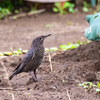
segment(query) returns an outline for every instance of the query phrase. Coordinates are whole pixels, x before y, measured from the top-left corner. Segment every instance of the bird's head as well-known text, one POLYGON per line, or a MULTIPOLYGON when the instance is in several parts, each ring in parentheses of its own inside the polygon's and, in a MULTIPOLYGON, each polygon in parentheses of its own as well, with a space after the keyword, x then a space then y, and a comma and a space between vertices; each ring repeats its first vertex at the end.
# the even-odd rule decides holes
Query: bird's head
POLYGON ((37 46, 42 45, 45 38, 51 35, 52 34, 46 34, 48 35, 44 35, 36 37, 33 41, 32 44, 33 45, 37 46))

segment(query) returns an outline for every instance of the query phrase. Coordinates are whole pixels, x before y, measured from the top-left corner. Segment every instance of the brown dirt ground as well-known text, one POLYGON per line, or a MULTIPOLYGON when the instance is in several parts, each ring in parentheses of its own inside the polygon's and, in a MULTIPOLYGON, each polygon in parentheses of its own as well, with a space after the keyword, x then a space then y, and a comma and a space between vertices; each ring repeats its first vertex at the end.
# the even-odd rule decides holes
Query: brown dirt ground
MULTIPOLYGON (((33 82, 30 75, 27 73, 22 73, 16 76, 10 81, 7 80, 8 76, 11 75, 11 74, 14 69, 21 61, 21 59, 25 56, 23 55, 17 56, 1 57, 0 60, 1 64, 0 65, 0 100, 100 100, 100 95, 96 93, 95 88, 94 88, 89 91, 85 92, 83 88, 78 86, 78 84, 86 81, 90 81, 94 83, 95 85, 98 80, 100 83, 100 67, 99 69, 100 63, 100 42, 92 42, 88 44, 80 46, 78 48, 70 50, 58 52, 51 52, 50 51, 53 70, 52 72, 48 66, 50 65, 49 58, 48 56, 49 52, 46 52, 43 61, 41 65, 38 69, 37 72, 37 76, 40 81, 38 82, 33 82), (61 81, 65 80, 65 82, 61 81)), ((88 27, 88 24, 85 19, 86 15, 86 14, 82 13, 68 14, 61 16, 57 14, 51 13, 44 13, 36 15, 30 17, 26 17, 15 20, 2 20, 0 23, 0 50, 4 52, 5 51, 10 51, 10 47, 12 47, 16 51, 19 47, 23 49, 27 49, 30 45, 33 38, 38 35, 51 33, 53 35, 47 39, 44 44, 45 47, 57 47, 61 44, 66 44, 69 42, 75 43, 77 40, 84 41, 87 39, 84 36, 84 29, 88 27), (51 28, 45 28, 46 23, 47 24, 52 24, 55 25, 51 28), (67 21, 73 23, 70 25, 66 25, 67 21)))

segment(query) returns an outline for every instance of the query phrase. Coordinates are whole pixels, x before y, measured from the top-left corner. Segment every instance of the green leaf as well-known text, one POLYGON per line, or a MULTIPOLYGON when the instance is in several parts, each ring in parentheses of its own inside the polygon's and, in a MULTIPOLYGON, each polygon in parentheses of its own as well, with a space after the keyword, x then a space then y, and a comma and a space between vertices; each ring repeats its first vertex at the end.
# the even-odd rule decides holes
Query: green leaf
POLYGON ((97 7, 97 11, 100 11, 100 4, 98 4, 97 7))
POLYGON ((18 52, 21 52, 23 50, 20 48, 19 47, 18 52))
POLYGON ((90 4, 85 1, 83 1, 83 6, 89 8, 90 6, 90 4))
POLYGON ((49 24, 45 25, 46 28, 50 28, 53 27, 53 24, 49 24))
POLYGON ((68 12, 64 10, 63 13, 66 14, 68 12))
POLYGON ((87 7, 83 7, 83 10, 84 12, 88 12, 89 11, 87 7))
POLYGON ((84 86, 84 84, 78 84, 78 86, 84 86))
POLYGON ((19 11, 17 10, 13 11, 16 13, 19 13, 19 11))
POLYGON ((2 11, 2 7, 0 7, 0 11, 2 11))
POLYGON ((100 88, 100 83, 98 81, 97 84, 98 88, 100 88))
POLYGON ((98 17, 100 15, 96 15, 94 18, 94 19, 98 17))
POLYGON ((11 14, 11 13, 8 9, 6 10, 7 14, 11 14))
POLYGON ((71 9, 72 8, 76 5, 72 3, 70 5, 71 9))
POLYGON ((97 85, 93 85, 93 87, 97 87, 97 85))
POLYGON ((63 81, 63 83, 67 81, 63 80, 62 83, 63 81))
POLYGON ((100 93, 100 89, 96 89, 96 92, 100 93))
POLYGON ((1 52, 0 51, 0 56, 4 56, 5 55, 1 52))
POLYGON ((13 52, 13 48, 9 48, 12 50, 13 52))
POLYGON ((63 14, 63 10, 64 12, 63 8, 60 7, 59 9, 58 7, 60 14, 63 14))
MULTIPOLYGON (((66 45, 60 45, 59 48, 63 50, 66 50, 76 48, 80 45, 89 43, 89 41, 82 42, 78 41, 77 42, 76 44, 71 44, 70 42, 66 45)), ((84 82, 85 85, 87 82, 84 82)))
POLYGON ((58 9, 54 7, 53 6, 53 11, 56 12, 58 12, 58 9))
POLYGON ((70 3, 69 2, 65 2, 63 6, 64 9, 68 7, 70 7, 70 3))
POLYGON ((15 16, 13 16, 13 19, 17 19, 17 17, 15 16))
POLYGON ((79 41, 77 41, 77 44, 81 45, 81 42, 79 41))
POLYGON ((87 89, 85 87, 85 93, 87 89))
POLYGON ((88 86, 84 86, 84 90, 86 88, 88 88, 88 86))
POLYGON ((69 12, 70 12, 74 13, 74 9, 71 7, 70 9, 69 7, 69 12))
POLYGON ((10 3, 7 7, 7 8, 9 11, 13 11, 14 10, 14 6, 11 4, 10 3))
POLYGON ((59 8, 60 6, 60 2, 58 2, 54 3, 55 6, 59 8))
POLYGON ((57 47, 53 47, 48 50, 50 51, 57 51, 59 49, 57 47))

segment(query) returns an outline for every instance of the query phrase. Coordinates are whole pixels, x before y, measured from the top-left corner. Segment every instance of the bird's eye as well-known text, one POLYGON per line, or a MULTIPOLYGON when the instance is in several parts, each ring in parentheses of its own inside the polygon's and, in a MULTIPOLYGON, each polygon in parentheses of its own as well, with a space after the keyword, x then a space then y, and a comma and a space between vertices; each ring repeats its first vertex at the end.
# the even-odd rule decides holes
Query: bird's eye
POLYGON ((40 37, 39 39, 41 40, 43 38, 40 37))

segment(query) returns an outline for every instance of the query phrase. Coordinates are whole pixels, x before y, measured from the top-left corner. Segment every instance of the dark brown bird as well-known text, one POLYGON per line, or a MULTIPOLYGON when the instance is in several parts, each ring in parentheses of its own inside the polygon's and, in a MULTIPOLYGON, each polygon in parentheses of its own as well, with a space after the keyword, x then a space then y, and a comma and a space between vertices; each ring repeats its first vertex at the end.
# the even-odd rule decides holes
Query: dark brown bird
POLYGON ((10 80, 16 75, 22 72, 29 72, 29 73, 32 77, 34 80, 34 81, 38 81, 37 77, 36 76, 36 70, 40 65, 42 61, 44 54, 44 48, 43 43, 45 38, 51 35, 52 34, 46 34, 48 35, 44 35, 36 37, 33 41, 28 51, 22 61, 13 72, 13 74, 9 77, 9 81, 10 80), (34 73, 34 75, 30 72, 33 71, 34 73))

